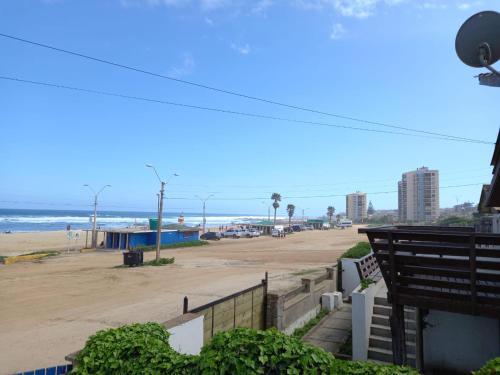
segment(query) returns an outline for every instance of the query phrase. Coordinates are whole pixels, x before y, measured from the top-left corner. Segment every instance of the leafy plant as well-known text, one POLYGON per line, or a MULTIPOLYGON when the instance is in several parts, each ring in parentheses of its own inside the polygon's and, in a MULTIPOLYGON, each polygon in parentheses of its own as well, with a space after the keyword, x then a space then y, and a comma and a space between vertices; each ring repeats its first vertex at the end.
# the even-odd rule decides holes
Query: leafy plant
POLYGON ((362 278, 361 281, 360 285, 361 285, 360 291, 362 291, 368 288, 370 285, 375 283, 375 281, 369 278, 362 278))
POLYGON ((478 371, 474 371, 473 374, 476 375, 488 375, 499 374, 500 372, 500 357, 495 358, 489 361, 482 367, 478 371))
POLYGON ((271 375, 286 374, 294 374, 317 375, 322 374, 349 375, 353 374, 384 375, 396 375, 401 374, 418 375, 417 371, 410 368, 388 365, 381 365, 365 362, 353 362, 336 359, 329 353, 304 343, 298 338, 288 336, 274 329, 263 331, 241 328, 217 333, 208 344, 204 346, 199 356, 183 355, 173 350, 168 343, 169 334, 164 327, 156 323, 129 325, 114 329, 103 330, 90 337, 84 348, 76 357, 76 366, 72 373, 77 375, 100 374, 163 374, 184 375, 267 374, 271 375))
POLYGON ((358 242, 357 244, 349 249, 344 253, 341 255, 340 259, 345 258, 359 259, 360 258, 367 255, 371 252, 371 247, 369 243, 367 242, 358 242))
POLYGON ((281 200, 281 194, 277 193, 273 193, 270 199, 274 201, 272 205, 274 209, 274 224, 276 224, 276 214, 277 210, 279 207, 280 206, 279 203, 281 200))
POLYGON ((89 338, 84 348, 76 357, 77 367, 71 372, 76 375, 97 374, 149 374, 166 373, 178 375, 183 374, 191 374, 196 368, 196 357, 179 354, 171 348, 168 342, 169 334, 164 327, 156 323, 148 323, 144 324, 133 324, 114 329, 102 330, 89 338))
POLYGON ((342 354, 347 355, 352 357, 352 330, 349 330, 349 333, 347 339, 342 344, 339 348, 339 353, 342 354))
POLYGON ((328 310, 324 309, 321 309, 317 316, 307 322, 303 327, 295 329, 293 333, 292 332, 292 336, 299 338, 303 337, 306 333, 310 331, 313 327, 317 325, 322 318, 328 314, 328 310))
POLYGON ((273 328, 265 331, 259 331, 243 328, 238 328, 231 331, 217 333, 212 339, 202 350, 199 362, 199 369, 201 374, 236 374, 240 375, 253 374, 319 374, 330 373, 329 369, 334 365, 334 358, 331 354, 302 342, 297 338, 288 336, 273 328))
POLYGON ((158 260, 155 259, 155 260, 148 261, 143 263, 143 266, 163 266, 169 264, 173 264, 175 260, 175 258, 171 257, 173 258, 161 258, 158 260))

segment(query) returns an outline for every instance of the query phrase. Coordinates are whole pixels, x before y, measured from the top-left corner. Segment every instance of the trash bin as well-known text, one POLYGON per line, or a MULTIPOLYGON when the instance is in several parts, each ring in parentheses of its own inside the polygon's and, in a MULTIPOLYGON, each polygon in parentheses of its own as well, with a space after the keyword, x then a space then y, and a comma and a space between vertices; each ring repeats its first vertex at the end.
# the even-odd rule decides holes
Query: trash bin
POLYGON ((143 264, 143 251, 129 251, 123 253, 123 264, 131 267, 138 266, 142 264, 143 264))

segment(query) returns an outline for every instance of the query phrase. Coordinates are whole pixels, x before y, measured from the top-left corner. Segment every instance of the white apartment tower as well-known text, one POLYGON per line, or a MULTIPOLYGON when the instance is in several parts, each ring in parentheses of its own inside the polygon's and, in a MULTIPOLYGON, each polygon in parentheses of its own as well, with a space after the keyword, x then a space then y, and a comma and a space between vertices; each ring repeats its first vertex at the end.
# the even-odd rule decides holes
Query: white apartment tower
POLYGON ((401 181, 398 182, 398 201, 399 221, 404 222, 412 221, 413 222, 432 222, 438 219, 439 213, 439 174, 438 170, 430 170, 425 166, 414 171, 403 173, 401 181))
POLYGON ((352 220, 354 222, 363 222, 367 217, 367 202, 366 193, 357 192, 355 193, 351 193, 346 196, 346 214, 347 218, 352 220))

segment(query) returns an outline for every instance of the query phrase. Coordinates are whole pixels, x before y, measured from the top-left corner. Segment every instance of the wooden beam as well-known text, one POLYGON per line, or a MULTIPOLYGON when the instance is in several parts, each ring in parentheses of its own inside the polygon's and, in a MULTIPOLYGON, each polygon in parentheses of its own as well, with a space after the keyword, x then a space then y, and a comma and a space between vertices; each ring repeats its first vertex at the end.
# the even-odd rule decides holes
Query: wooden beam
POLYGON ((397 365, 407 365, 406 340, 405 324, 404 311, 404 305, 393 303, 390 317, 390 321, 392 341, 393 359, 393 363, 397 365))

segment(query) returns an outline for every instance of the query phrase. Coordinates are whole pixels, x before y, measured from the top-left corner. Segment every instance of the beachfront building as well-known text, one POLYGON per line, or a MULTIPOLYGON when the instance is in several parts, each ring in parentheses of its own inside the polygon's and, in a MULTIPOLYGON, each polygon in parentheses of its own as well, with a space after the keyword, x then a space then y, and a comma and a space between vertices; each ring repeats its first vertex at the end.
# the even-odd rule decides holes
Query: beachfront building
MULTIPOLYGON (((374 359, 380 361, 414 365, 423 374, 468 374, 484 365, 487 361, 500 356, 500 231, 497 210, 500 204, 500 131, 492 161, 493 175, 491 183, 482 187, 479 209, 490 221, 490 226, 445 226, 401 225, 359 229, 359 233, 366 233, 384 279, 357 294, 353 293, 353 359, 374 359), (360 301, 357 309, 354 301, 360 301)), ((431 181, 433 171, 425 170, 431 181)))
POLYGON ((439 174, 438 170, 431 170, 426 167, 422 167, 414 171, 407 172, 402 174, 402 179, 398 183, 398 209, 400 222, 433 222, 439 217, 439 174))
POLYGON ((354 193, 346 195, 346 217, 354 222, 358 223, 363 222, 367 217, 367 202, 366 193, 358 192, 354 193))
MULTIPOLYGON (((115 229, 100 230, 97 232, 103 232, 104 236, 103 245, 106 249, 110 249, 131 250, 140 246, 152 246, 156 245, 157 231, 153 230, 130 228, 117 228, 115 229)), ((161 245, 194 241, 199 240, 199 228, 185 228, 183 229, 175 230, 163 229, 161 235, 161 245)))

